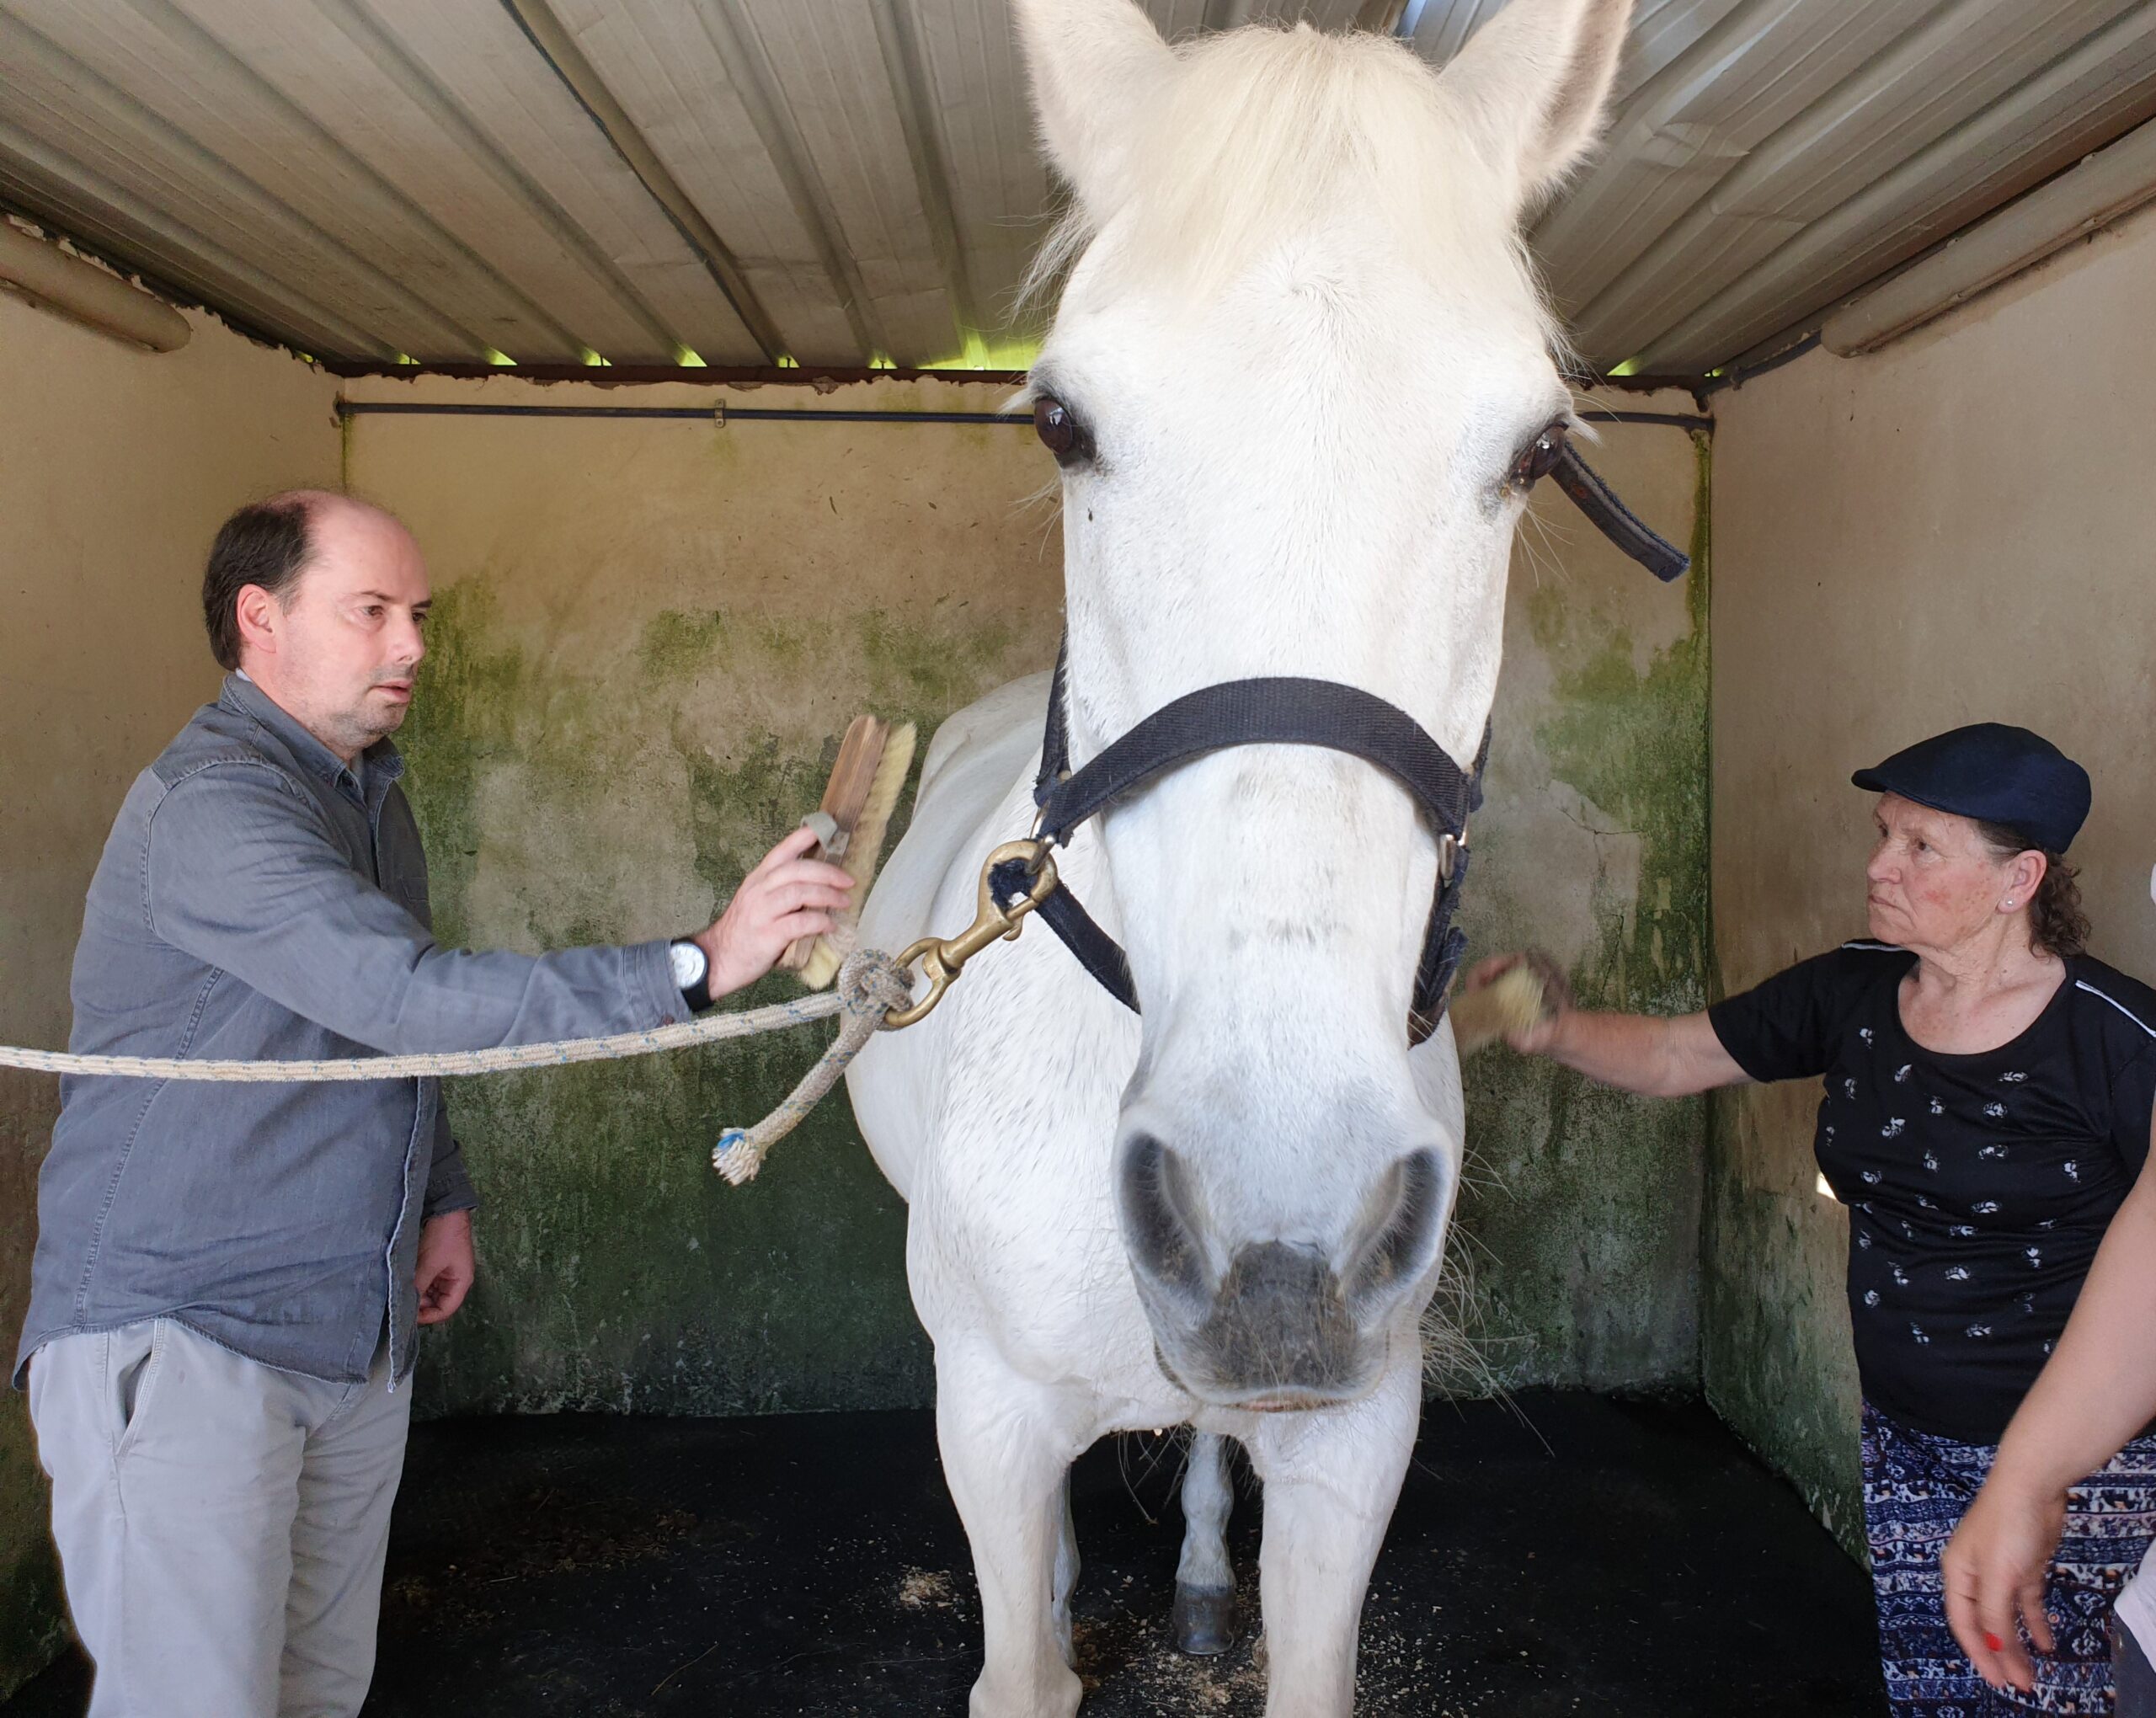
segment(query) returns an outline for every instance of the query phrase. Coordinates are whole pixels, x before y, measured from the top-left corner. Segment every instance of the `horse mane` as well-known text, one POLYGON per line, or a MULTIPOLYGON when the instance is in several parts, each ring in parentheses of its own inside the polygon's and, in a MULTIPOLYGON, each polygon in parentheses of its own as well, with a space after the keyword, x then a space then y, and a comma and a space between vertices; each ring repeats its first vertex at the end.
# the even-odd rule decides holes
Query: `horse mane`
POLYGON ((1330 36, 1305 25, 1257 25, 1185 41, 1174 50, 1181 64, 1165 99, 1136 120, 1128 136, 1118 200, 1078 198, 1045 239, 1022 286, 1021 304, 1041 302, 1094 240, 1108 232, 1113 241, 1097 262, 1123 277, 1170 284, 1200 298, 1219 289, 1276 244, 1354 199, 1379 213, 1416 262, 1438 280, 1484 275, 1493 248, 1517 274, 1553 344, 1559 339, 1518 228, 1518 189, 1428 67, 1402 44, 1364 31, 1330 36), (1462 267, 1467 244, 1475 246, 1472 271, 1462 267))

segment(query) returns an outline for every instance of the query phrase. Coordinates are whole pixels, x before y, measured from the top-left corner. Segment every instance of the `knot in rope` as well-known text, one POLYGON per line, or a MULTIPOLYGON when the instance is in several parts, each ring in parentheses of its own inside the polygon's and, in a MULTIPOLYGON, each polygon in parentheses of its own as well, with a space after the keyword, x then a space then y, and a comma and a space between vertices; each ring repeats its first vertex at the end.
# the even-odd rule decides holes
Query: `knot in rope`
POLYGON ((884 1025, 882 1016, 912 1000, 912 984, 904 969, 891 957, 875 948, 859 948, 845 959, 835 985, 849 1015, 862 1011, 875 1016, 879 1030, 884 1025))

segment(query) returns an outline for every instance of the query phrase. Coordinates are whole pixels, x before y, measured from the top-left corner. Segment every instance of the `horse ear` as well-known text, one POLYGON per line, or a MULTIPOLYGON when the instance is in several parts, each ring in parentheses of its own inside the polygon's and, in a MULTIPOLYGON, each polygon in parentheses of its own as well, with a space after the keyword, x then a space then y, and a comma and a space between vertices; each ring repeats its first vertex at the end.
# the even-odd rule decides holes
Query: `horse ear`
POLYGON ((1039 130, 1050 160, 1091 213, 1101 217, 1122 200, 1131 142, 1139 115, 1161 99, 1177 64, 1173 54, 1134 0, 1012 0, 1018 34, 1029 72, 1039 130))
POLYGON ((1518 174, 1518 198, 1523 207, 1534 203, 1552 190, 1591 149, 1597 138, 1624 43, 1634 0, 1513 0, 1477 32, 1442 72, 1441 84, 1518 174))

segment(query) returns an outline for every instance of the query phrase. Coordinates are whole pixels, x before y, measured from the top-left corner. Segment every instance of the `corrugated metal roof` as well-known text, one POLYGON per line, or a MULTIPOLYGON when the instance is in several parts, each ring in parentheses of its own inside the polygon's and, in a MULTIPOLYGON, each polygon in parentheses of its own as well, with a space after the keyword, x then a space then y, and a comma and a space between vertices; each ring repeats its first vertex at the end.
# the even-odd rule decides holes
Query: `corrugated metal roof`
POLYGON ((1604 366, 1631 359, 1641 371, 1698 375, 1788 329, 2156 113, 2156 7, 2134 0, 1743 0, 1712 5, 1672 0, 1641 18, 1663 61, 1622 94, 1604 152, 1540 224, 1536 250, 1582 350, 1604 366))
MULTIPOLYGON (((1008 326, 1017 285, 1049 211, 1053 189, 1035 148, 1005 0, 0 0, 0 200, 224 312, 323 357, 360 360, 567 362, 861 365, 1022 362, 1026 331, 1008 326)), ((1541 221, 1535 245, 1583 353, 1597 365, 1696 376, 1789 331, 2156 112, 2155 0, 1641 0, 1606 150, 1541 221)), ((1434 63, 1449 57, 1501 0, 1146 0, 1171 36, 1266 19, 1399 29, 1434 63)))

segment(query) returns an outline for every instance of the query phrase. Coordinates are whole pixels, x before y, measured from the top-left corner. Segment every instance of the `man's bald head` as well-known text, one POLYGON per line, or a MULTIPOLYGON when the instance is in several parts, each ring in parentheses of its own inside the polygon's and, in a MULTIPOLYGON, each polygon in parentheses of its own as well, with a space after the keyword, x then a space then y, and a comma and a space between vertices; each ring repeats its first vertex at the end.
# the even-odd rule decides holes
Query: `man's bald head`
POLYGON ((430 595, 424 563, 410 532, 388 512, 363 501, 325 490, 296 488, 240 509, 221 526, 211 552, 203 584, 204 617, 216 659, 227 670, 243 670, 336 750, 349 756, 401 723, 424 643, 420 635, 430 595))
POLYGON ((209 557, 203 586, 204 616, 212 651, 220 665, 229 670, 239 668, 242 643, 235 611, 238 595, 249 584, 261 588, 289 608, 299 576, 319 554, 410 542, 408 534, 393 515, 371 504, 327 490, 301 488, 285 491, 239 509, 221 526, 209 557))

